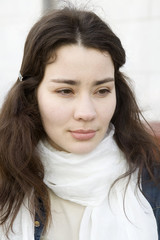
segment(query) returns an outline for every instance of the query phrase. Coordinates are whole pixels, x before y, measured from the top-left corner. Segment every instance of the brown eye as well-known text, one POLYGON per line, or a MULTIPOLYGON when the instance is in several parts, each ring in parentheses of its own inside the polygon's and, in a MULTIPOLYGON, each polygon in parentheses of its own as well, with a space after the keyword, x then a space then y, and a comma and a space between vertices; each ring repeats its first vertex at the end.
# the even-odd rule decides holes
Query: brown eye
POLYGON ((110 90, 107 88, 101 88, 103 89, 99 89, 96 93, 97 94, 100 96, 103 96, 101 97, 108 95, 106 94, 110 93, 110 90))

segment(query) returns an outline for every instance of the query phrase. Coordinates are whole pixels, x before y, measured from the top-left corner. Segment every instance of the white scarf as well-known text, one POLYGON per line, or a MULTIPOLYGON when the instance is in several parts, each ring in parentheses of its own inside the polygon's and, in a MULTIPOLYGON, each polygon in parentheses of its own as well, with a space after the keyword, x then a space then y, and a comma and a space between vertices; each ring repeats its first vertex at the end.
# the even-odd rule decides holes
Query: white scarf
POLYGON ((80 155, 58 151, 53 148, 47 143, 40 143, 39 146, 41 158, 45 169, 45 175, 44 182, 55 194, 64 199, 69 200, 82 205, 86 207, 82 218, 79 235, 79 240, 119 240, 158 240, 156 221, 151 207, 140 191, 137 186, 137 172, 132 175, 131 180, 126 191, 125 202, 124 201, 125 189, 128 178, 122 179, 117 182, 112 189, 108 198, 109 191, 112 184, 119 176, 126 172, 128 166, 123 153, 119 149, 113 138, 114 132, 114 128, 111 124, 107 134, 107 135, 103 141, 99 144, 95 150, 88 154, 80 155))
MULTIPOLYGON (((158 240, 158 237, 156 221, 151 207, 138 188, 136 184, 137 182, 137 173, 133 173, 125 194, 125 189, 128 178, 123 178, 116 183, 111 190, 109 197, 108 196, 110 188, 113 182, 127 170, 127 163, 123 153, 120 151, 113 138, 114 131, 113 126, 108 132, 104 140, 91 153, 82 155, 76 155, 71 153, 61 152, 56 150, 46 143, 40 142, 38 147, 41 159, 45 169, 45 173, 44 182, 55 194, 64 199, 86 206, 81 223, 79 235, 79 240, 119 240, 158 240), (125 203, 124 200, 124 194, 125 196, 125 203)), ((16 233, 14 236, 11 232, 11 240, 34 240, 34 222, 29 212, 25 206, 28 206, 28 201, 26 199, 17 216, 13 228, 16 233)), ((1 240, 5 240, 7 239, 3 234, 3 232, 0 228, 1 240)))

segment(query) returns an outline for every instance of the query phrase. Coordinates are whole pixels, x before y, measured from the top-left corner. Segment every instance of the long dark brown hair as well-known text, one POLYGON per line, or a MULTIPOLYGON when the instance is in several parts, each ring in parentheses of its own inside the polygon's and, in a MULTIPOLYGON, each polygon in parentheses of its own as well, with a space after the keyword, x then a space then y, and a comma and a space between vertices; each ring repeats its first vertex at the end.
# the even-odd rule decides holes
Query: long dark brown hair
POLYGON ((108 25, 93 12, 71 8, 64 8, 64 9, 53 11, 41 18, 33 27, 29 33, 25 44, 23 61, 20 71, 23 77, 23 82, 18 79, 8 94, 1 110, 0 117, 0 210, 1 214, 0 219, 0 224, 4 224, 9 217, 11 220, 8 229, 11 227, 25 196, 29 196, 33 192, 34 200, 31 205, 31 213, 35 207, 40 216, 38 209, 39 199, 41 199, 45 209, 45 216, 44 225, 47 226, 48 221, 50 214, 50 207, 47 188, 43 181, 44 175, 44 169, 36 149, 39 140, 46 137, 42 124, 36 97, 36 90, 43 77, 46 64, 60 46, 70 44, 80 44, 88 48, 92 48, 109 52, 113 60, 115 71, 115 80, 117 100, 117 106, 112 121, 115 127, 115 139, 120 149, 124 152, 129 165, 129 170, 125 175, 129 175, 137 169, 139 169, 139 174, 138 183, 140 187, 140 178, 144 167, 148 170, 151 179, 154 180, 153 166, 160 158, 159 149, 154 140, 146 130, 140 118, 140 112, 135 100, 135 98, 127 82, 127 78, 120 72, 120 67, 124 65, 125 61, 125 52, 118 37, 113 32, 108 25))

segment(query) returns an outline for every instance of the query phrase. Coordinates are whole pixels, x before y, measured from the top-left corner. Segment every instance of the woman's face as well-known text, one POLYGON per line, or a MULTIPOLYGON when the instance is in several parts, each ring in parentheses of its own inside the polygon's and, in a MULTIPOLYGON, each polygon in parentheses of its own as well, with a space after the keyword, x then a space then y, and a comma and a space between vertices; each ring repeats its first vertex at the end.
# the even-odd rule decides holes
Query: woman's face
POLYGON ((108 126, 114 113, 116 105, 116 98, 114 76, 114 65, 108 52, 101 52, 98 50, 77 45, 67 45, 59 48, 56 52, 56 60, 52 63, 46 65, 44 77, 37 90, 37 95, 38 103, 43 125, 51 145, 57 149, 60 150, 77 154, 83 154, 88 153, 94 149, 101 141, 104 137, 108 128, 108 126))

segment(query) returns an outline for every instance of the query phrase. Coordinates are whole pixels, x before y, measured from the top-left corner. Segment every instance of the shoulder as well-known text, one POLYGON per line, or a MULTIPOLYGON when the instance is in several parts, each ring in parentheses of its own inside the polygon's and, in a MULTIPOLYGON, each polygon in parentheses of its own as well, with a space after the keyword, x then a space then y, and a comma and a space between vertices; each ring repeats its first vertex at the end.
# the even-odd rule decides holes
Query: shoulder
POLYGON ((156 183, 152 180, 150 178, 148 171, 145 169, 143 169, 142 178, 142 191, 144 195, 150 203, 152 207, 152 208, 159 207, 160 207, 160 166, 156 166, 154 169, 154 175, 157 180, 157 183, 156 183), (159 183, 158 181, 159 178, 159 183))
POLYGON ((159 183, 156 184, 153 180, 151 180, 148 172, 145 168, 143 171, 142 176, 142 191, 144 195, 150 204, 153 210, 157 222, 159 237, 160 235, 160 166, 156 167, 155 167, 154 171, 154 175, 157 180, 159 179, 159 183))

